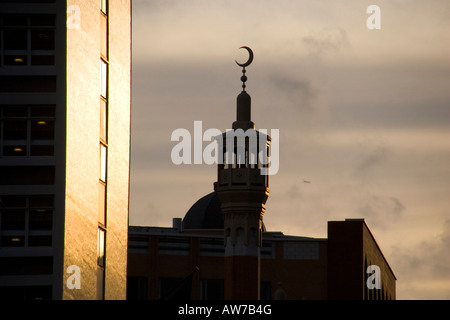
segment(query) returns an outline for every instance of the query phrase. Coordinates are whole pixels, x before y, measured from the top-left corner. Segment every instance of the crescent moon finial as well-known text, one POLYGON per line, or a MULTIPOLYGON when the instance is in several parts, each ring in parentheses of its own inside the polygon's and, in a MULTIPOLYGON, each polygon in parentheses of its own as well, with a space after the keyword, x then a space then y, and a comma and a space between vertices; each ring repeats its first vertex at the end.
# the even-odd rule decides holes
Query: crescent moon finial
POLYGON ((242 64, 235 61, 237 64, 238 65, 244 68, 249 66, 252 62, 254 57, 253 51, 248 47, 247 46, 243 46, 239 48, 241 49, 245 49, 247 50, 249 54, 249 58, 246 62, 242 64))
POLYGON ((249 55, 247 62, 240 64, 242 63, 238 63, 235 59, 236 64, 243 68, 242 73, 243 71, 243 75, 241 77, 241 81, 243 82, 242 87, 244 92, 246 87, 245 83, 247 80, 247 76, 245 75, 246 71, 245 68, 249 66, 252 62, 254 57, 253 51, 248 47, 247 46, 243 46, 239 48, 241 49, 245 49, 248 51, 249 55))

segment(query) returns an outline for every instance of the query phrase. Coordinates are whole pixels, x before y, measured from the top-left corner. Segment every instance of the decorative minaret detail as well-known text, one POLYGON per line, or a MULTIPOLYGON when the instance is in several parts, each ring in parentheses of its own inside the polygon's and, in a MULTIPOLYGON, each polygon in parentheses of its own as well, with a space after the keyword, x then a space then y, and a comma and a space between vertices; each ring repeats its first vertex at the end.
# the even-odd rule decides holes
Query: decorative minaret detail
POLYGON ((245 91, 247 78, 245 68, 249 66, 253 59, 253 53, 249 47, 240 47, 246 49, 250 56, 248 61, 243 64, 236 63, 243 68, 243 74, 241 78, 243 91, 237 96, 237 120, 232 124, 233 129, 222 134, 222 142, 219 146, 223 152, 223 164, 218 164, 218 180, 214 183, 214 187, 219 197, 224 218, 225 272, 225 300, 257 300, 260 296, 260 250, 262 242, 263 220, 265 205, 269 195, 268 180, 268 175, 262 175, 260 169, 265 166, 261 163, 262 154, 269 155, 270 137, 254 129, 254 124, 251 120, 251 96, 245 91), (231 142, 234 148, 228 148, 231 142))

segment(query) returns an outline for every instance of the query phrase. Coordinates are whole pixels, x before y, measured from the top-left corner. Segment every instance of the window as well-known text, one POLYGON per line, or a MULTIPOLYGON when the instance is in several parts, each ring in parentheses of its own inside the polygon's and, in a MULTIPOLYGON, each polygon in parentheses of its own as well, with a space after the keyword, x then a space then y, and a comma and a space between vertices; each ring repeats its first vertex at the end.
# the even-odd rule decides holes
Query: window
POLYGON ((22 66, 45 65, 55 65, 55 28, 56 16, 53 14, 4 14, 0 16, 0 37, 3 41, 1 53, 1 66, 22 66))
POLYGON ((108 57, 108 23, 107 16, 103 14, 102 13, 100 18, 101 26, 101 54, 106 60, 108 57))
POLYGON ((30 196, 22 195, 15 195, 5 196, 0 197, 1 202, 0 213, 0 247, 33 247, 52 246, 52 233, 54 204, 54 195, 34 195, 30 196))
POLYGON ((0 166, 0 185, 8 186, 19 185, 53 185, 55 182, 55 166, 0 166))
POLYGON ((35 257, 0 257, 0 276, 32 275, 38 275, 53 274, 53 257, 49 256, 37 256, 35 257))
POLYGON ((19 105, 8 105, 0 106, 0 156, 54 156, 55 120, 55 105, 35 105, 31 106, 19 105))
POLYGON ((0 3, 55 3, 56 0, 0 0, 0 3))
POLYGON ((105 270, 102 268, 97 268, 97 300, 104 300, 104 290, 105 284, 104 286, 105 274, 105 270))
POLYGON ((107 99, 108 85, 108 70, 107 72, 108 67, 105 61, 101 60, 100 67, 101 74, 100 89, 100 93, 103 98, 107 99))
POLYGON ((271 300, 272 298, 272 294, 271 296, 272 289, 271 282, 269 281, 261 281, 260 284, 260 300, 271 300))
POLYGON ((200 282, 200 299, 203 300, 223 300, 224 298, 224 280, 222 279, 201 279, 200 282))
POLYGON ((100 99, 100 139, 101 139, 105 142, 107 142, 107 115, 108 117, 107 110, 107 104, 105 100, 104 99, 100 99))
POLYGON ((127 300, 147 300, 148 298, 148 278, 143 276, 129 276, 127 279, 127 300))
MULTIPOLYGON (((14 286, 10 287, 6 286, 0 288, 0 301, 17 300, 17 301, 24 300, 52 300, 52 286, 14 286)), ((23 3, 23 1, 18 0, 23 3)))
POLYGON ((105 14, 106 16, 107 12, 108 2, 107 0, 100 0, 100 2, 101 12, 105 14))
POLYGON ((3 47, 5 51, 8 50, 21 50, 26 51, 28 47, 27 44, 28 39, 28 35, 26 30, 17 30, 11 29, 13 30, 3 30, 3 47))
POLYGON ((175 297, 179 300, 190 300, 191 295, 191 291, 181 290, 177 290, 183 282, 184 278, 159 278, 158 283, 158 299, 163 300, 167 300, 171 298, 173 299, 175 293, 180 294, 175 297))
POLYGON ((0 92, 9 92, 13 93, 26 92, 34 93, 49 92, 56 92, 56 76, 0 76, 0 92))
POLYGON ((105 265, 105 237, 106 233, 104 229, 98 228, 98 243, 97 258, 97 262, 98 266, 103 267, 104 269, 105 265))
POLYGON ((100 145, 100 180, 106 183, 107 175, 107 149, 105 145, 101 144, 100 145))
POLYGON ((104 286, 105 270, 105 257, 106 235, 106 231, 99 227, 98 229, 98 233, 97 256, 97 266, 98 264, 97 273, 97 300, 104 300, 104 290, 105 284, 104 286))

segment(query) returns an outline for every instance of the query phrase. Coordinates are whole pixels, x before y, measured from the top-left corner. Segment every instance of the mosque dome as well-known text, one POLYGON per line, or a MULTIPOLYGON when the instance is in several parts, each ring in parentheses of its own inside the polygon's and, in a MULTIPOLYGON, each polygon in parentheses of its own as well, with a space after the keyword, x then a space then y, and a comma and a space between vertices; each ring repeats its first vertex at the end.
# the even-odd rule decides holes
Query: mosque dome
POLYGON ((221 203, 216 192, 212 192, 198 200, 188 211, 185 216, 183 220, 183 229, 224 229, 224 222, 222 213, 221 208, 221 203))

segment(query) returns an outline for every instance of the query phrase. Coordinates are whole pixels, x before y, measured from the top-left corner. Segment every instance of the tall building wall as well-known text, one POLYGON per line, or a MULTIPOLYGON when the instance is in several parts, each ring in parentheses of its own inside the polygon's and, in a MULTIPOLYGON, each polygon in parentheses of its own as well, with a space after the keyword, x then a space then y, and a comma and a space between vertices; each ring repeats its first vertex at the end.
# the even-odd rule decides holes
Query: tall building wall
POLYGON ((99 198, 100 158, 99 136, 100 124, 100 6, 98 1, 68 0, 67 6, 75 5, 80 8, 81 19, 80 29, 67 29, 67 68, 66 124, 67 128, 66 139, 67 143, 66 150, 65 230, 64 249, 64 270, 73 265, 79 266, 81 273, 81 290, 72 290, 64 285, 64 299, 95 299, 97 295, 97 250, 99 198))
POLYGON ((127 246, 128 218, 129 184, 130 156, 131 84, 131 0, 109 1, 109 33, 114 36, 109 37, 109 75, 108 139, 108 168, 115 168, 108 171, 107 205, 106 270, 106 286, 105 299, 126 299, 127 246))
POLYGON ((86 299, 126 299, 126 283, 130 140, 131 81, 131 0, 57 0, 28 3, 2 0, 0 14, 2 37, 0 79, 0 199, 5 200, 5 206, 0 207, 0 296, 5 298, 86 299), (72 287, 75 275, 79 280, 80 287, 72 287), (72 265, 79 269, 79 275, 73 272, 72 265), (43 105, 46 113, 40 114, 43 105))
POLYGON ((364 265, 363 269, 365 285, 364 288, 364 300, 383 299, 389 299, 396 300, 396 278, 392 270, 387 262, 376 241, 366 224, 363 224, 363 237, 364 259, 364 265), (380 281, 381 289, 369 290, 366 283, 371 274, 367 272, 368 266, 375 265, 380 268, 380 281))
POLYGON ((363 219, 346 219, 346 221, 328 221, 328 298, 332 300, 367 300, 396 299, 396 278, 388 263, 380 249, 368 227, 363 219), (371 274, 367 273, 367 268, 371 265, 378 266, 380 275, 380 288, 368 288, 367 281, 371 274))
POLYGON ((67 164, 65 243, 65 269, 74 263, 82 269, 84 289, 78 291, 65 288, 63 298, 77 298, 78 293, 87 298, 126 299, 126 255, 127 245, 126 238, 128 222, 129 163, 130 138, 131 24, 131 1, 110 1, 104 13, 100 9, 100 1, 70 0, 67 4, 79 6, 82 15, 81 29, 68 30, 67 41, 67 164), (104 236, 104 262, 98 262, 99 247, 104 236), (108 34, 106 48, 101 47, 105 30, 108 34), (101 65, 107 68, 106 74, 107 80, 101 84, 105 75, 101 65), (102 157, 102 148, 106 150, 106 163, 102 157), (107 30, 102 29, 102 18, 108 26, 107 30), (103 295, 101 292, 102 282, 105 286, 103 295), (102 178, 102 170, 106 176, 102 178))

